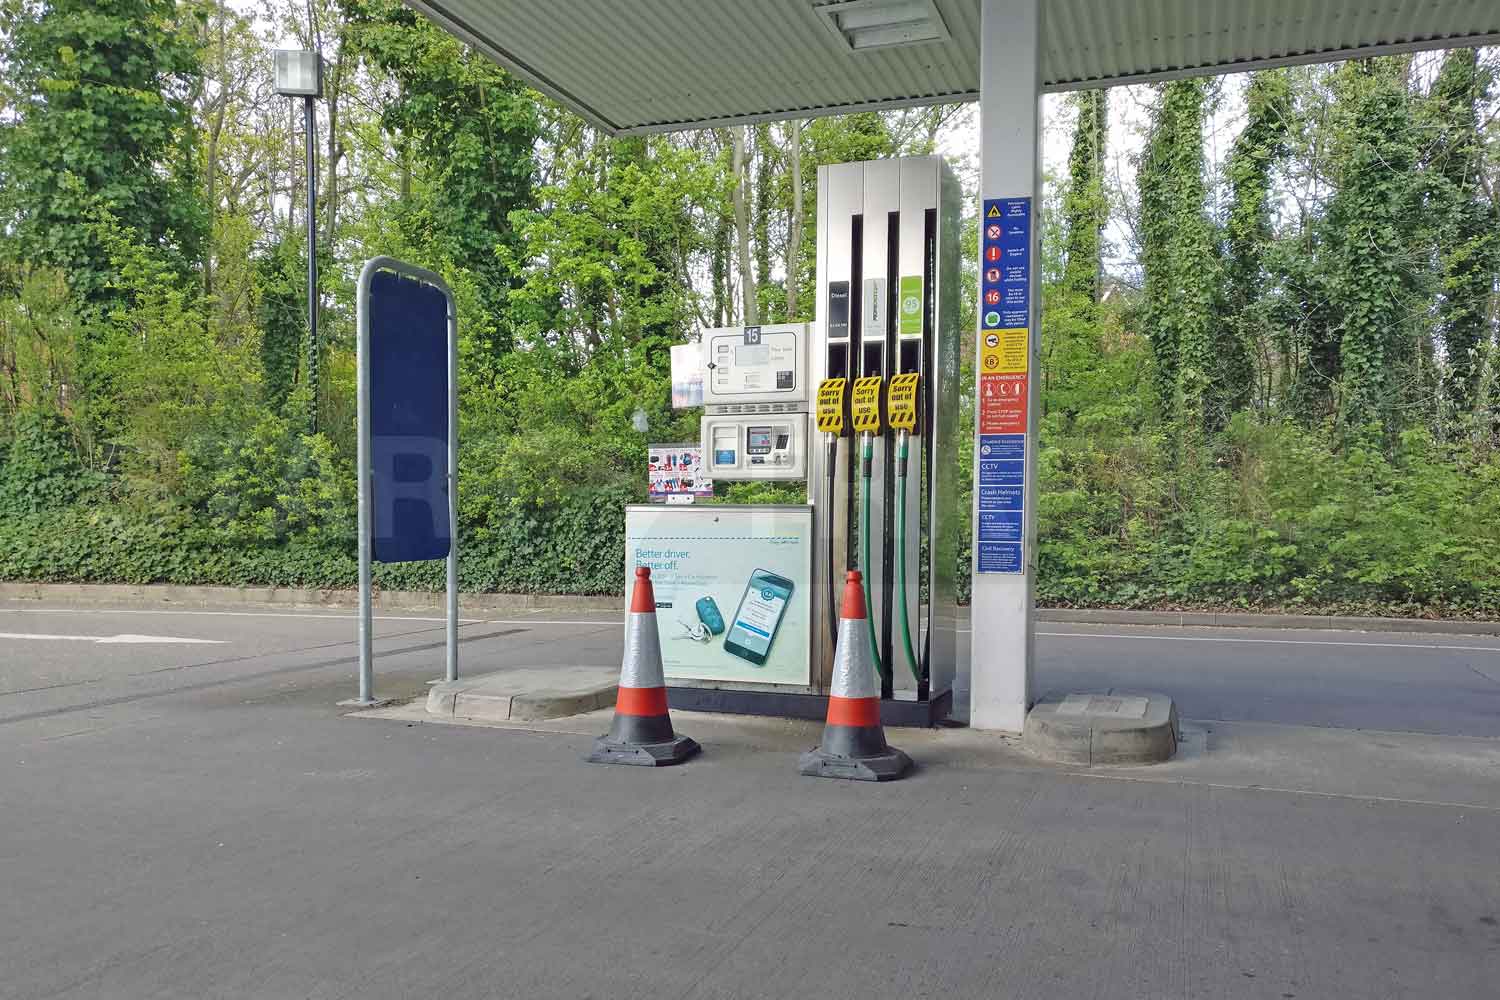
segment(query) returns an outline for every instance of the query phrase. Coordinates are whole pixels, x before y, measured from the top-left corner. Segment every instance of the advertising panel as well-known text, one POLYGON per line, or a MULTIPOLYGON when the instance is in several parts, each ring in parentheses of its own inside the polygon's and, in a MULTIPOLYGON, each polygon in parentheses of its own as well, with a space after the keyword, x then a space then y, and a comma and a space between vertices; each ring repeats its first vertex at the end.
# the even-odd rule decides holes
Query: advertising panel
POLYGON ((626 518, 626 580, 633 580, 636 565, 651 568, 665 675, 670 680, 724 681, 768 685, 810 685, 813 519, 811 506, 750 506, 704 505, 693 507, 628 506, 626 518))
POLYGON ((712 498, 714 490, 713 481, 703 475, 701 446, 696 443, 678 443, 674 444, 653 444, 648 447, 648 496, 653 503, 692 503, 697 498, 712 498))

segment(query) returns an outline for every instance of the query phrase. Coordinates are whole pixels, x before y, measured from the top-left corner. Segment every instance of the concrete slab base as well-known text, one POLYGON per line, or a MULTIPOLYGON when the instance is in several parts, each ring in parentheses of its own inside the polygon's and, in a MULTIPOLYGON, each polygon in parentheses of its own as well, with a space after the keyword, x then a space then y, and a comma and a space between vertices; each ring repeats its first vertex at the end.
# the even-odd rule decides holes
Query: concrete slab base
POLYGON ((548 666, 544 667, 521 667, 433 685, 428 692, 427 712, 435 716, 465 718, 499 722, 544 720, 582 714, 614 705, 618 681, 618 668, 579 666, 548 666))
POLYGON ((340 707, 359 709, 376 709, 385 707, 393 703, 391 699, 378 699, 363 700, 357 698, 338 701, 335 706, 340 707))
POLYGON ((1048 696, 1037 702, 1027 716, 1022 737, 1022 747, 1037 757, 1062 763, 1087 765, 1122 765, 1159 763, 1170 759, 1177 750, 1180 733, 1176 708, 1171 699, 1161 694, 1111 690, 1101 693, 1072 693, 1048 696))

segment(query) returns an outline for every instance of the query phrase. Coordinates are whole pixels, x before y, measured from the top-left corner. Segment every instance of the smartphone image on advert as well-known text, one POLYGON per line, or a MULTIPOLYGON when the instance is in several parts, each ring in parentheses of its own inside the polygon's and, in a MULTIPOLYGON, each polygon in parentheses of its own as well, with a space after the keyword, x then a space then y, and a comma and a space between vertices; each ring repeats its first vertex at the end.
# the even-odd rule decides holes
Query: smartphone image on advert
POLYGON ((725 650, 758 666, 764 665, 795 586, 791 580, 762 569, 755 569, 750 578, 725 640, 725 650))

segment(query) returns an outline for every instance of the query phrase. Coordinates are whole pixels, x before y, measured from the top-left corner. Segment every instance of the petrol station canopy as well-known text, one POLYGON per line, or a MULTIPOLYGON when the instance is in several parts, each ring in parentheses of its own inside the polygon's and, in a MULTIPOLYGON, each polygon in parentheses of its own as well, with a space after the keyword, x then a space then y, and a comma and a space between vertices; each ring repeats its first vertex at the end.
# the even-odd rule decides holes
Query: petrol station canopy
MULTIPOLYGON (((978 99, 980 86, 980 0, 450 0, 406 0, 418 11, 610 134, 633 134, 978 99)), ((1500 1, 1484 0, 1044 0, 1040 68, 1043 91, 1059 91, 1417 50, 1500 43, 1500 1)))

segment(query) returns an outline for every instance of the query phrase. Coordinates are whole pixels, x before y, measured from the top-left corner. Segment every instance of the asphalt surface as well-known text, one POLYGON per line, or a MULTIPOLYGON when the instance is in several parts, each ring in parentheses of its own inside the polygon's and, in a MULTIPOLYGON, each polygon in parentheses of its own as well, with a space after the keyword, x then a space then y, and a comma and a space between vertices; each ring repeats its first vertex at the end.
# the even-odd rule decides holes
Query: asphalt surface
MULTIPOLYGON (((1080 773, 1027 762, 1006 741, 967 733, 892 732, 920 761, 917 776, 892 786, 856 786, 796 777, 791 760, 817 727, 689 717, 704 758, 663 772, 581 764, 598 718, 569 728, 495 729, 424 724, 420 714, 345 718, 333 703, 354 693, 354 622, 346 615, 130 613, 7 605, 0 620, 0 997, 926 997, 1493 997, 1500 970, 1500 740, 1500 708, 1500 641, 1448 637, 1049 627, 1040 642, 1039 687, 1141 686, 1170 692, 1192 724, 1184 758, 1160 768, 1080 773), (146 637, 110 643, 16 636, 146 637)), ((465 672, 547 663, 616 664, 621 632, 611 616, 542 614, 464 624, 465 672)), ((380 695, 414 698, 442 668, 442 622, 394 615, 377 622, 380 695)))
MULTIPOLYGON (((1500 738, 1500 638, 1295 630, 1130 627, 1049 624, 1038 633, 1037 693, 1122 687, 1165 692, 1186 718, 1431 733, 1500 738)), ((356 693, 352 619, 347 612, 102 610, 85 607, 35 607, 22 602, 0 602, 0 720, 121 697, 138 698, 186 684, 236 683, 244 675, 277 670, 285 685, 320 683, 344 698, 356 693), (137 636, 218 641, 218 645, 159 643, 88 644, 76 640, 4 638, 14 635, 137 636)), ((564 664, 618 666, 619 614, 540 611, 496 620, 467 620, 461 628, 461 667, 465 675, 520 665, 564 664)), ((378 618, 377 695, 410 698, 442 671, 443 622, 438 618, 390 615, 378 618)))

